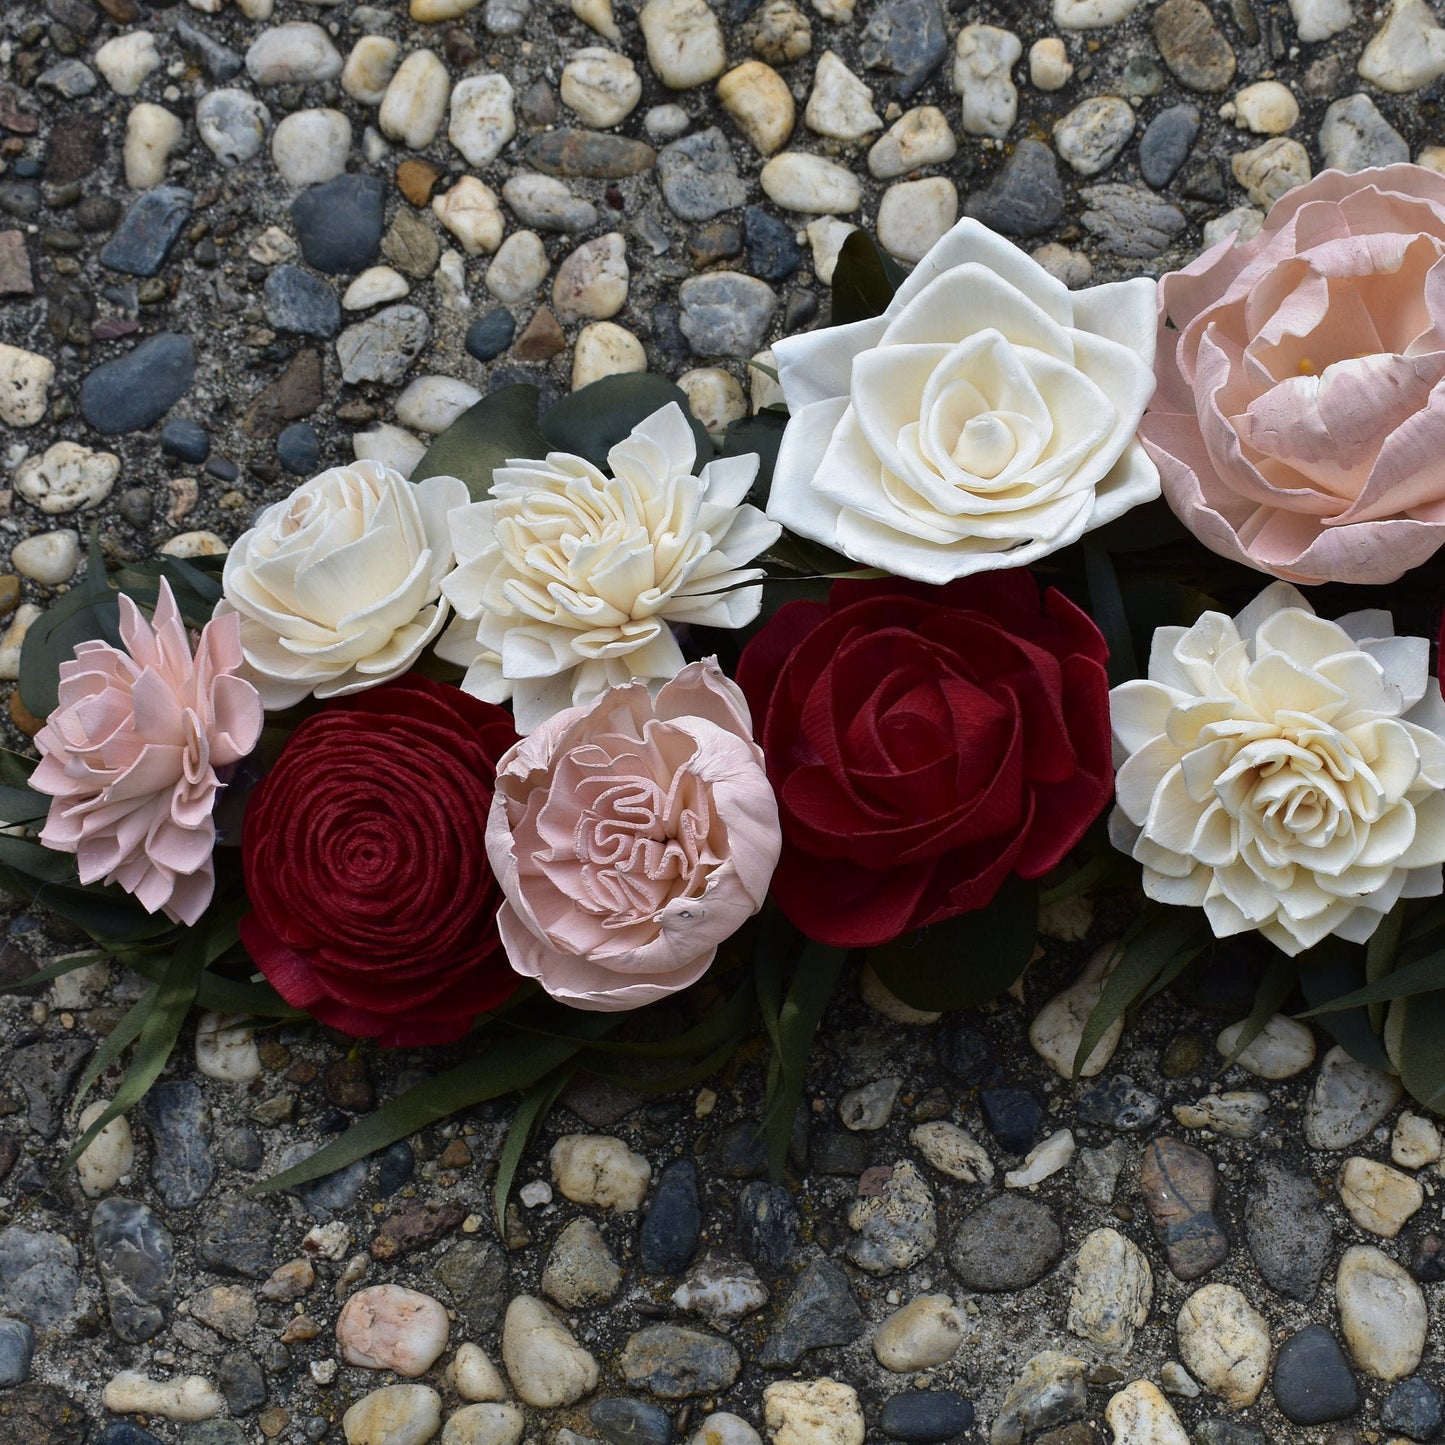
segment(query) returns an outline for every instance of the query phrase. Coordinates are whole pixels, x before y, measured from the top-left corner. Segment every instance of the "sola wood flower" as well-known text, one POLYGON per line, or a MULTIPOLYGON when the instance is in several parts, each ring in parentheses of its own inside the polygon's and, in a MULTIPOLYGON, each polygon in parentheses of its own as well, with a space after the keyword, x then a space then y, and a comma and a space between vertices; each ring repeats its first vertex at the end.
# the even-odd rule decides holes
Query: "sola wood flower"
POLYGON ((562 1001, 585 1010, 616 1011, 645 1004, 697 981, 713 960, 718 946, 763 905, 781 846, 777 808, 741 692, 710 660, 687 665, 652 698, 643 682, 611 689, 589 705, 567 710, 549 719, 501 760, 487 832, 487 852, 506 897, 497 924, 512 966, 562 1001))
POLYGON ((1178 331, 1162 331, 1157 365, 1160 386, 1142 423, 1141 438, 1160 468, 1165 496, 1188 528, 1211 549, 1262 571, 1300 582, 1389 583, 1433 554, 1445 540, 1445 180, 1423 167, 1402 164, 1350 174, 1327 171, 1277 201, 1257 236, 1243 244, 1224 241, 1160 284, 1160 312, 1178 331))
POLYGON ((1191 628, 1163 627, 1155 632, 1148 678, 1125 683, 1111 693, 1112 728, 1124 753, 1110 827, 1114 844, 1143 864, 1145 893, 1161 902, 1202 906, 1217 937, 1256 929, 1291 956, 1332 934, 1362 943, 1399 898, 1440 894, 1445 845, 1445 705, 1430 673, 1427 641, 1395 637, 1389 614, 1370 610, 1327 622, 1290 585, 1276 582, 1233 619, 1208 611, 1191 628))
POLYGON ((216 835, 212 814, 224 770, 248 754, 259 737, 264 711, 255 687, 236 674, 243 663, 235 618, 215 619, 203 629, 194 657, 169 585, 162 579, 152 626, 127 595, 119 596, 121 650, 100 640, 78 644, 73 659, 60 664, 59 702, 34 740, 43 757, 30 779, 32 787, 53 797, 40 841, 50 848, 76 854, 81 883, 105 880, 133 893, 149 912, 161 910, 174 921, 194 925, 210 902, 214 887, 212 856, 216 835))
POLYGON ((361 461, 321 473, 263 512, 256 526, 239 539, 227 556, 217 614, 239 613, 245 661, 268 709, 286 708, 310 694, 323 699, 355 693, 404 673, 445 623, 448 608, 441 598, 441 580, 453 563, 446 513, 469 500, 464 483, 442 475, 414 484, 379 461, 361 461))
POLYGON ((741 585, 762 577, 762 570, 743 566, 779 537, 780 528, 743 500, 758 470, 755 454, 714 460, 694 476, 695 440, 680 408, 674 402, 645 419, 607 454, 611 478, 582 457, 554 451, 544 460, 514 460, 495 472, 491 499, 461 508, 450 516, 458 566, 442 587, 459 617, 437 646, 439 656, 468 667, 464 689, 493 703, 512 699, 519 731, 526 733, 560 710, 592 700, 612 685, 673 677, 685 663, 671 624, 737 628, 754 619, 761 606, 761 587, 741 585))
POLYGON ((1158 472, 1133 437, 1154 384, 1155 284, 1143 278, 1070 292, 1027 255, 975 221, 965 219, 936 243, 905 280, 882 317, 783 339, 773 347, 783 393, 791 412, 771 485, 768 514, 792 531, 838 550, 859 562, 923 582, 942 583, 978 571, 1025 566, 1159 494, 1158 472))

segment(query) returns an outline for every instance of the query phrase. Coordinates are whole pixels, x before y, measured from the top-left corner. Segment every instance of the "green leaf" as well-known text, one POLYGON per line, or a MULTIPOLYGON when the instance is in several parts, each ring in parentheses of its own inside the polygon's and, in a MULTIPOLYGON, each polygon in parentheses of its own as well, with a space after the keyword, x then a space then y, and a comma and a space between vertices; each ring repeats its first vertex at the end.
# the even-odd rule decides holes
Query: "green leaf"
POLYGON ((1121 939, 1116 951, 1117 959, 1085 1024, 1073 1062, 1073 1077, 1079 1078, 1083 1067, 1108 1029, 1144 996, 1157 978, 1182 958, 1186 964, 1207 947, 1211 937, 1200 910, 1157 906, 1148 906, 1121 939))
POLYGON ((34 770, 38 765, 39 758, 0 748, 0 782, 12 787, 26 787, 34 770))
POLYGON ((839 251, 831 284, 831 310, 828 325, 833 326, 871 319, 883 315, 906 274, 881 248, 869 232, 859 229, 848 235, 839 251))
POLYGON ((410 476, 414 482, 436 475, 455 476, 465 483, 473 500, 484 500, 490 493, 494 469, 515 458, 535 459, 544 456, 549 447, 537 423, 538 390, 534 386, 518 384, 493 391, 463 413, 435 439, 410 476))
POLYGON ((15 826, 36 821, 46 816, 49 809, 50 797, 25 786, 16 786, 0 783, 0 826, 15 826))
POLYGON ((56 600, 31 624, 22 646, 19 675, 19 691, 26 709, 38 718, 46 718, 58 704, 59 665, 73 657, 77 643, 100 639, 120 646, 118 596, 105 582, 102 569, 100 592, 83 583, 56 600))
POLYGON ((573 1075, 575 1069, 569 1064, 564 1064, 551 1073, 536 1081, 523 1095, 517 1106, 498 1158, 493 1190, 493 1213, 498 1233, 505 1234, 505 1211, 512 1184, 523 1153, 573 1075))
POLYGON ((1267 965, 1257 985, 1251 1011, 1243 1022, 1233 1047, 1217 1072, 1222 1073, 1236 1062, 1245 1049, 1262 1033, 1267 1023, 1282 1007, 1297 981, 1297 971, 1294 959, 1280 952, 1267 965))
POLYGON ((788 417, 785 411, 766 409, 752 416, 735 421, 726 428, 720 455, 725 458, 755 453, 759 459, 758 475, 749 491, 747 500, 760 509, 766 507, 778 454, 788 417))
POLYGON ((1366 1008, 1345 1004, 1347 997, 1365 987, 1364 948, 1330 936, 1296 958, 1298 978, 1307 1007, 1305 1016, 1316 1017, 1320 1025, 1357 1060, 1388 1072, 1393 1071, 1393 1065, 1371 1026, 1366 1008), (1325 1009, 1336 1000, 1342 1001, 1340 1009, 1325 1009))
POLYGON ((1139 676, 1130 627, 1112 560, 1102 547, 1091 541, 1085 541, 1083 548, 1091 614, 1108 644, 1108 675, 1111 687, 1139 676))
POLYGON ((584 457, 607 472, 607 454, 616 443, 624 439, 639 422, 671 403, 679 405, 695 437, 698 469, 714 458, 712 441, 703 425, 692 415, 686 395, 675 384, 654 373, 631 373, 604 377, 563 398, 543 415, 539 425, 550 449, 570 452, 584 457))
POLYGON ((885 986, 908 1006, 924 1010, 952 1010, 982 1005, 1008 989, 1028 965, 1037 943, 1038 885, 1009 875, 988 907, 955 917, 870 951, 867 959, 885 986))
POLYGON ((79 969, 107 959, 109 955, 103 951, 90 951, 64 957, 42 967, 9 988, 17 991, 44 985, 79 969))
POLYGON ((1333 997, 1326 996, 1323 1002, 1314 1005, 1300 1014, 1300 1018, 1312 1018, 1356 1008, 1385 1003, 1445 987, 1445 950, 1440 950, 1398 968, 1371 983, 1333 997))
POLYGON ((1445 1113, 1445 1031, 1445 990, 1436 990, 1429 993, 1413 996, 1402 1005, 1404 1012, 1397 1050, 1401 1081, 1414 1099, 1424 1107, 1436 1113, 1445 1113))
POLYGON ((147 989, 123 1016, 92 1055, 72 1092, 73 1107, 78 1105, 90 1088, 140 1033, 159 993, 158 987, 153 985, 147 989))
POLYGON ((1106 884, 1114 875, 1123 873, 1126 863, 1125 856, 1110 848, 1070 872, 1064 873, 1062 869, 1055 869, 1044 881, 1059 879, 1039 892, 1038 905, 1041 910, 1055 905, 1097 886, 1106 884))

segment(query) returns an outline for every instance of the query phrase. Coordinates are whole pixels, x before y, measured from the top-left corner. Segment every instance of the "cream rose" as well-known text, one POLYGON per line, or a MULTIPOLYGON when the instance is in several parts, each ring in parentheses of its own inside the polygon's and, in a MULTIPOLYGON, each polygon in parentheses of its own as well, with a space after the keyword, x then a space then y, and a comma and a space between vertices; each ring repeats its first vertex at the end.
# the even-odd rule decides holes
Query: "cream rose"
POLYGON ((644 682, 614 688, 587 706, 565 710, 548 720, 501 758, 486 837, 489 860, 506 898, 497 916, 501 937, 512 966, 564 1003, 594 1011, 616 1011, 640 1006, 697 981, 711 964, 718 946, 762 906, 782 847, 778 811, 742 693, 711 660, 687 665, 652 698, 644 682))
POLYGON ((564 708, 588 702, 615 684, 673 677, 685 663, 671 624, 739 628, 758 615, 761 598, 761 569, 744 566, 779 537, 780 528, 743 501, 759 467, 756 455, 713 460, 694 475, 696 441, 680 407, 672 403, 645 419, 607 454, 611 477, 580 456, 555 451, 544 460, 515 460, 495 472, 491 499, 461 508, 450 517, 458 566, 442 587, 459 617, 439 643, 438 655, 468 668, 463 689, 493 703, 511 699, 519 731, 525 733, 564 708))
POLYGON ((978 571, 1027 565, 1159 494, 1158 472, 1133 436, 1154 386, 1156 283, 1143 277, 1071 293, 1023 252, 973 220, 965 219, 938 241, 901 285, 884 316, 778 341, 773 350, 790 415, 773 478, 767 513, 790 530, 891 573, 936 585, 978 571))
POLYGON ((318 475, 263 512, 256 526, 244 534, 228 553, 216 616, 238 613, 247 672, 269 710, 288 707, 310 694, 323 699, 357 692, 404 673, 444 625, 448 611, 440 587, 453 562, 446 513, 468 502, 466 486, 456 478, 433 477, 415 485, 379 461, 361 461, 318 475))
POLYGON ((1388 613, 1370 610, 1327 622, 1288 584, 1276 582, 1233 619, 1208 611, 1191 628, 1163 627, 1155 632, 1148 678, 1127 682, 1111 693, 1111 718, 1121 760, 1110 830, 1115 845, 1142 863, 1145 894, 1164 903, 1202 906, 1217 937, 1256 929, 1291 956, 1333 934, 1362 943, 1399 898, 1440 894, 1445 847, 1445 711, 1424 638, 1395 638, 1388 613))

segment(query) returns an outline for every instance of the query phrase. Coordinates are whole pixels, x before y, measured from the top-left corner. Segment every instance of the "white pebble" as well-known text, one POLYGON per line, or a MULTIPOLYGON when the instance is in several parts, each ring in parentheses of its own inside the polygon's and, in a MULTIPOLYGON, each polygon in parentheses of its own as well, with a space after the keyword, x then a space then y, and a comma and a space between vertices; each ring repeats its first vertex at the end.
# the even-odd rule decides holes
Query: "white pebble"
POLYGON ((914 181, 898 181, 885 191, 880 201, 876 225, 878 240, 889 253, 900 260, 911 263, 919 261, 955 224, 958 214, 958 193, 953 181, 943 177, 931 177, 914 181))
POLYGON ((55 443, 42 454, 28 458, 15 472, 15 492, 47 514, 60 514, 96 507, 110 495, 120 470, 120 457, 108 452, 98 452, 69 440, 55 443))
POLYGON ((651 1169, 646 1159, 630 1150, 620 1139, 606 1135, 568 1134, 557 1140, 550 1153, 553 1181, 565 1196, 574 1202, 627 1212, 639 1209, 651 1178, 651 1169))
POLYGON ((1354 22, 1351 0, 1288 0, 1300 41, 1313 42, 1326 39, 1347 28, 1354 22))
POLYGON ((1172 1111, 1175 1118, 1183 1127, 1194 1129, 1207 1129, 1225 1137, 1250 1138, 1261 1132, 1267 1119, 1269 1099, 1266 1094, 1255 1091, 1230 1091, 1206 1096, 1193 1103, 1173 1105, 1172 1111))
POLYGON ((957 142, 943 112, 931 105, 907 111, 874 144, 868 154, 868 169, 876 179, 892 179, 915 169, 945 162, 953 157, 957 150, 957 142))
POLYGON ((481 181, 471 175, 464 175, 448 190, 432 200, 433 212, 469 255, 494 252, 501 243, 504 229, 504 220, 496 194, 481 181))
POLYGON ((1238 206, 1205 223, 1203 229, 1203 245, 1208 249, 1227 237, 1234 236, 1240 242, 1250 240, 1260 229, 1264 220, 1264 213, 1253 206, 1238 206))
POLYGON ((245 1022, 245 1015, 209 1011, 202 1014, 197 1024, 194 1053, 197 1070, 206 1077, 229 1082, 247 1083, 261 1075, 262 1066, 255 1040, 255 1029, 245 1022))
POLYGON ((378 125, 385 136, 414 150, 425 149, 437 135, 446 112, 450 90, 449 77, 445 65, 433 51, 422 49, 410 53, 396 71, 387 87, 378 112, 378 125))
POLYGON ((1338 1183, 1341 1201, 1356 1224, 1362 1229, 1383 1238, 1394 1238, 1403 1226, 1424 1204, 1424 1190, 1416 1178, 1381 1162, 1357 1156, 1346 1160, 1341 1170, 1338 1183))
POLYGON ((76 571, 80 557, 80 540, 78 532, 71 528, 29 536, 17 543, 11 552, 11 567, 20 575, 43 585, 54 586, 69 581, 76 571))
MULTIPOLYGON (((1240 1051, 1236 1063, 1250 1073, 1267 1080, 1282 1080, 1293 1076, 1308 1068, 1315 1058, 1314 1034, 1306 1024, 1277 1013, 1269 1019, 1256 1037, 1240 1051)), ((1215 1048, 1226 1058, 1233 1052, 1245 1026, 1242 1021, 1225 1028, 1218 1036, 1215 1048)))
POLYGON ((811 1380, 777 1382, 766 1387, 763 1395, 764 1421, 773 1445, 864 1445, 865 1423, 857 1392, 853 1387, 826 1376, 811 1380))
POLYGON ((673 89, 682 89, 701 84, 718 76, 726 66, 726 48, 719 20, 705 0, 648 0, 639 17, 650 66, 663 84, 673 89))
POLYGON ((192 1422, 210 1419, 221 1412, 224 1402, 216 1387, 203 1377, 194 1375, 179 1377, 169 1381, 155 1381, 135 1371, 123 1370, 105 1385, 102 1400, 104 1407, 115 1414, 152 1414, 183 1422, 192 1422))
POLYGON ((542 1409, 570 1404, 595 1390, 600 1376, 596 1359, 578 1343, 569 1330, 541 1299, 523 1294, 512 1299, 507 1308, 502 1333, 503 1362, 515 1392, 526 1403, 542 1409))
POLYGON ((408 478, 426 453, 426 446, 400 427, 385 422, 374 425, 369 431, 353 434, 352 440, 353 454, 357 460, 378 460, 408 478))
POLYGON ((470 302, 466 286, 465 265, 461 254, 450 246, 442 251, 434 277, 438 295, 447 308, 462 311, 470 310, 470 302))
MULTIPOLYGON (((76 1161, 77 1179, 84 1194, 90 1198, 98 1198, 116 1187, 133 1168, 134 1150, 131 1129, 123 1113, 106 1124, 76 1161)), ((109 1105, 109 1100, 96 1100, 83 1110, 78 1121, 77 1138, 96 1121, 109 1105)))
POLYGON ((826 285, 831 285, 839 253, 848 236, 859 228, 832 216, 821 216, 808 224, 806 234, 811 252, 813 269, 819 281, 826 285))
POLYGON ((936 1120, 917 1125, 911 1132, 910 1141, 927 1162, 944 1174, 967 1183, 990 1183, 994 1177, 995 1168, 987 1152, 967 1130, 946 1121, 936 1120))
POLYGON ((166 541, 159 549, 163 555, 185 559, 222 555, 228 551, 228 544, 212 530, 196 530, 177 534, 166 541))
POLYGON ((449 1382, 461 1398, 469 1402, 492 1402, 505 1400, 507 1392, 502 1376, 486 1351, 479 1345, 468 1341, 459 1346, 447 1372, 449 1382))
POLYGON ((1290 138, 1275 137, 1250 150, 1237 153, 1231 159, 1231 167, 1235 180, 1244 188, 1252 202, 1266 209, 1288 191, 1310 179, 1311 169, 1309 154, 1299 142, 1290 138))
POLYGON ((410 382, 397 399, 394 409, 398 422, 415 430, 434 435, 443 431, 464 412, 481 400, 481 392, 470 384, 458 379, 442 375, 422 375, 410 382))
POLYGON ((1036 89, 1046 92, 1055 92, 1062 89, 1072 77, 1073 67, 1068 58, 1064 42, 1058 37, 1051 36, 1039 39, 1029 49, 1030 82, 1036 89))
POLYGON ((426 1386, 408 1384, 384 1387, 362 1397, 344 1413, 342 1424, 347 1445, 422 1445, 436 1434, 441 1424, 441 1398, 436 1391, 426 1386))
POLYGON ((738 380, 724 370, 715 366, 690 370, 677 378, 677 385, 687 395, 690 413, 711 433, 721 433, 731 421, 742 419, 747 413, 747 402, 738 380))
MULTIPOLYGON (((1066 286, 1073 289, 1087 285, 1092 277, 1092 263, 1086 255, 1055 242, 1048 242, 1036 248, 1029 254, 1052 276, 1066 286)), ((1092 1065, 1101 1050, 1097 1045, 1086 1064, 1092 1065)), ((1064 1069, 1064 1077, 1070 1077, 1070 1070, 1064 1069)))
POLYGON ((1023 53, 1021 42, 1012 32, 992 25, 970 24, 958 33, 952 86, 962 99, 962 125, 967 134, 1003 138, 1013 125, 1017 112, 1017 93, 1011 78, 1011 69, 1023 53))
MULTIPOLYGON (((1029 1040, 1034 1049, 1061 1078, 1072 1079, 1074 1060, 1087 1022, 1107 980, 1115 950, 1112 943, 1096 951, 1073 984, 1046 1002, 1029 1027, 1029 1040)), ((1081 1077, 1094 1077, 1107 1065, 1122 1035, 1123 1017, 1114 1021, 1098 1040, 1081 1069, 1081 1077)))
POLYGON ((410 0, 410 18, 420 23, 433 24, 455 19, 475 8, 480 0, 410 0))
POLYGON ((1229 1409, 1241 1409, 1253 1404, 1260 1395, 1267 1377, 1270 1355, 1270 1336, 1266 1320, 1237 1287, 1222 1283, 1210 1283, 1197 1290, 1182 1306, 1176 1323, 1180 1350, 1184 1363, 1204 1388, 1219 1396, 1229 1409))
POLYGON ((1056 122, 1053 133, 1057 152, 1077 174, 1088 176, 1099 173, 1113 161, 1133 133, 1135 122, 1134 110, 1126 101, 1116 96, 1096 96, 1085 100, 1056 122))
POLYGON ((342 1358, 346 1363, 372 1369, 386 1369, 412 1379, 425 1373, 446 1348, 449 1327, 446 1309, 431 1296, 397 1285, 385 1284, 364 1288, 348 1298, 336 1322, 336 1335, 342 1358))
POLYGON ((1015 1189, 1032 1187, 1066 1167, 1072 1159, 1075 1151, 1075 1141, 1070 1129, 1060 1129, 1031 1149, 1020 1168, 1007 1172, 1004 1177, 1005 1187, 1015 1189))
POLYGON ((638 373, 646 370, 645 350, 637 337, 623 327, 611 321, 600 321, 587 324, 579 334, 574 351, 572 377, 572 387, 574 391, 591 382, 610 375, 638 373))
POLYGON ((1153 1274, 1145 1254, 1133 1242, 1116 1230, 1108 1227, 1094 1230, 1082 1241, 1076 1261, 1067 1319, 1069 1331, 1111 1353, 1125 1355, 1132 1349, 1135 1333, 1146 1321, 1153 1295, 1153 1274))
POLYGON ((409 294, 409 283, 402 275, 390 266, 378 265, 369 268, 361 273, 352 281, 343 295, 341 303, 345 310, 361 310, 402 298, 409 294))
POLYGON ((197 131, 203 144, 226 167, 242 164, 256 155, 263 145, 266 131, 271 123, 271 114, 266 106, 249 92, 235 88, 223 88, 206 93, 196 106, 195 116, 197 131))
POLYGON ((42 355, 0 342, 0 420, 14 427, 28 427, 40 421, 44 415, 55 370, 53 362, 42 355))
POLYGON ((164 180, 169 156, 182 138, 184 127, 179 118, 163 107, 147 102, 139 102, 129 113, 123 150, 123 161, 127 186, 134 190, 143 190, 155 187, 164 180))
POLYGON ((769 1301, 769 1292, 752 1267, 744 1263, 735 1263, 709 1255, 691 1269, 681 1285, 673 1292, 671 1299, 679 1308, 699 1315, 715 1326, 725 1330, 733 1323, 760 1309, 769 1301))
POLYGON ((340 78, 341 87, 347 95, 361 104, 373 106, 381 103, 398 64, 399 46, 395 40, 381 35, 366 35, 358 39, 348 56, 340 78))
POLYGON ((1053 22, 1061 28, 1075 30, 1102 28, 1118 23, 1132 13, 1140 0, 1053 0, 1053 22))
POLYGON ((572 53, 561 73, 559 88, 561 100, 588 126, 605 129, 618 124, 635 109, 642 96, 642 81, 631 60, 615 51, 601 47, 586 47, 572 53))
POLYGON ((629 271, 626 259, 624 239, 620 233, 612 232, 581 244, 561 262, 552 287, 552 305, 557 318, 562 323, 582 319, 607 319, 619 312, 626 300, 629 286, 629 271))
POLYGON ((525 1428, 525 1418, 518 1406, 502 1403, 479 1403, 466 1406, 452 1414, 446 1422, 441 1439, 441 1445, 519 1445, 525 1428))
POLYGON ((1258 134, 1273 135, 1288 131, 1299 118, 1300 110, 1298 102, 1288 87, 1276 81, 1260 81, 1241 89, 1234 98, 1236 126, 1258 134))
POLYGON ((300 187, 320 184, 344 173, 352 141, 351 126, 345 115, 335 109, 313 109, 294 112, 279 121, 272 136, 271 149, 273 160, 283 179, 292 186, 300 187))
POLYGON ((1388 92, 1398 94, 1419 90, 1445 74, 1445 29, 1440 26, 1426 0, 1393 0, 1384 25, 1368 43, 1358 61, 1357 70, 1362 78, 1388 92))
POLYGON ((862 203, 862 189, 858 178, 847 168, 819 156, 797 151, 785 151, 769 160, 763 167, 759 177, 763 190, 774 203, 785 209, 809 214, 849 213, 857 210, 862 203))
POLYGON ((1105 1410, 1105 1420, 1114 1433, 1114 1445, 1190 1445, 1189 1439, 1172 1407, 1157 1386, 1148 1381, 1136 1380, 1110 1398, 1105 1410))
POLYGON ((965 1317, 947 1294, 931 1294, 917 1297, 887 1317, 878 1327, 873 1344, 875 1356, 886 1369, 898 1373, 906 1373, 942 1364, 953 1357, 968 1333, 965 1317))
POLYGON ((1305 1106, 1304 1129, 1306 1141, 1313 1149, 1341 1149, 1363 1138, 1381 1123, 1401 1097, 1403 1091, 1399 1079, 1354 1059, 1339 1045, 1328 1050, 1321 1063, 1305 1106))
POLYGON ((133 30, 114 37, 101 46, 93 57, 94 64, 116 94, 127 97, 135 94, 147 78, 161 63, 153 34, 146 30, 133 30))
POLYGON ((772 349, 764 349, 751 358, 752 363, 748 370, 750 407, 755 414, 769 406, 784 406, 784 395, 775 375, 762 368, 767 367, 776 373, 776 362, 772 349))
POLYGON ((507 204, 525 225, 546 231, 578 232, 589 230, 598 220, 598 211, 592 204, 575 195, 565 182, 559 178, 528 172, 512 174, 503 185, 502 194, 507 204))
POLYGON ((1418 1169, 1438 1162, 1442 1155, 1442 1140, 1439 1128, 1429 1118, 1407 1111, 1402 1113, 1396 1123, 1391 1139, 1391 1155, 1393 1162, 1403 1168, 1418 1169))
POLYGON ((728 71, 717 83, 717 98, 753 147, 762 155, 771 155, 787 142, 793 130, 796 110, 792 94, 786 82, 773 68, 759 60, 749 60, 728 71))
POLYGON ((715 1412, 705 1417, 686 1445, 761 1445, 761 1438, 753 1427, 739 1416, 725 1412, 715 1412))
POLYGON ((615 21, 611 0, 568 0, 573 15, 606 39, 615 44, 622 40, 621 32, 615 21))
POLYGON ((246 68, 253 81, 260 85, 305 84, 329 81, 341 75, 343 61, 326 30, 311 22, 292 22, 270 28, 262 32, 251 45, 245 56, 246 68))
POLYGON ((33 603, 22 603, 12 616, 0 642, 0 681, 18 681, 21 655, 25 638, 31 625, 44 611, 33 603))
POLYGON ((818 61, 813 88, 804 112, 804 121, 809 129, 828 138, 843 140, 856 140, 883 127, 883 122, 873 109, 873 92, 834 51, 826 50, 818 61))
POLYGON ((513 86, 504 74, 490 73, 471 76, 459 81, 451 91, 448 137, 451 143, 473 167, 482 167, 493 161, 516 133, 513 86))
POLYGON ((682 135, 688 128, 690 121, 686 111, 680 106, 672 103, 650 107, 644 118, 644 129, 652 140, 666 140, 682 135))
POLYGON ((1416 1371, 1424 1351, 1428 1322, 1425 1298, 1418 1284, 1400 1265, 1373 1246, 1355 1246, 1345 1250, 1338 1267, 1335 1293, 1342 1331, 1348 1351, 1358 1366, 1380 1380, 1391 1381, 1406 1377, 1416 1371))
POLYGON ((487 289, 502 302, 512 304, 530 298, 544 281, 549 269, 549 263, 543 243, 535 232, 519 231, 506 238, 497 250, 484 278, 487 289))

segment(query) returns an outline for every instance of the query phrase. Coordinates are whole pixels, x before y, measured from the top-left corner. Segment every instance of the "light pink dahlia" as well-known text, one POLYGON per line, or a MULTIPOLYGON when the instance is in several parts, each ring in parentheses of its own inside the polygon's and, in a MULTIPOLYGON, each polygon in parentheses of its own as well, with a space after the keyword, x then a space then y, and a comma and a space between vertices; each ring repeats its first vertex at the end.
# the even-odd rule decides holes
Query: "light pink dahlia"
POLYGON ((185 627, 168 584, 163 579, 152 626, 127 595, 119 596, 123 651, 101 640, 78 644, 74 659, 60 665, 59 702, 35 740, 43 758, 31 777, 31 786, 53 798, 40 840, 49 848, 76 854, 81 883, 111 882, 136 896, 149 912, 162 911, 176 922, 195 924, 213 894, 214 804, 223 784, 218 771, 238 762, 257 744, 264 713, 257 689, 237 674, 243 662, 236 616, 215 619, 203 629, 193 658, 185 627))

